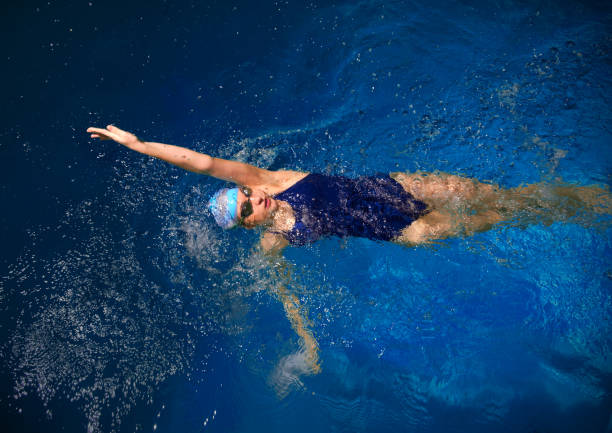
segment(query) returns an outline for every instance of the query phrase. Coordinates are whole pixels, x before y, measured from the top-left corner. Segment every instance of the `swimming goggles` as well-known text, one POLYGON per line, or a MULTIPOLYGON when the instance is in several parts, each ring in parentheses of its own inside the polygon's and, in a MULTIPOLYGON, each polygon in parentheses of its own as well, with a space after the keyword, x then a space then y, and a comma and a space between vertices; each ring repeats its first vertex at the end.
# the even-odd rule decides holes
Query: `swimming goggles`
POLYGON ((239 188, 242 193, 248 198, 244 201, 241 206, 240 218, 238 222, 240 225, 244 225, 244 220, 252 214, 253 214, 253 208, 251 200, 252 190, 248 187, 244 186, 239 188))

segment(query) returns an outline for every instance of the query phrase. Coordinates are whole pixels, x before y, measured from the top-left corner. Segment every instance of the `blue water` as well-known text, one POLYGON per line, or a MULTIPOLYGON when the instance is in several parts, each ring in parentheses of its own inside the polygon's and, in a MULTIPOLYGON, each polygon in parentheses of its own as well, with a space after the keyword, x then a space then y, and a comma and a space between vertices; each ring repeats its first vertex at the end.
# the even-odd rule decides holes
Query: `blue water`
POLYGON ((232 158, 267 167, 352 175, 391 171, 439 170, 495 182, 504 187, 558 179, 583 185, 612 183, 612 5, 608 2, 499 1, 475 2, 401 1, 323 2, 105 2, 31 2, 2 6, 3 105, 0 120, 1 183, 0 326, 0 411, 4 431, 313 432, 612 432, 612 236, 608 217, 518 228, 502 227, 471 237, 413 249, 361 239, 326 238, 308 247, 288 248, 283 257, 291 272, 286 288, 299 297, 320 347, 322 372, 281 389, 273 374, 300 345, 275 294, 284 279, 264 258, 251 254, 258 232, 220 231, 201 204, 223 183, 185 172, 107 142, 91 142, 84 129, 113 122, 143 138, 182 145, 220 157, 232 158))

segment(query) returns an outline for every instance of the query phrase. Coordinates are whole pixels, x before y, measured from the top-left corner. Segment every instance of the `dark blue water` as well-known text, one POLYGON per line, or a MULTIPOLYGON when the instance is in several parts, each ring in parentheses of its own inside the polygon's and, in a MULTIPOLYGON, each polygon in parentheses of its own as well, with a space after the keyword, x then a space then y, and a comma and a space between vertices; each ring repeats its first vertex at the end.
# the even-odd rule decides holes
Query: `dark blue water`
POLYGON ((498 1, 478 2, 101 2, 26 2, 2 5, 2 115, 0 119, 1 184, 0 327, 0 408, 4 431, 73 431, 252 432, 261 431, 398 432, 612 432, 612 237, 608 216, 520 228, 503 226, 476 236, 413 249, 360 239, 324 239, 308 247, 286 249, 283 255, 291 277, 251 252, 259 233, 219 230, 201 204, 223 183, 185 172, 107 142, 91 142, 84 129, 114 123, 141 136, 263 166, 352 175, 389 171, 439 170, 486 180, 508 187, 533 182, 562 180, 583 185, 612 183, 612 6, 607 2, 498 1), (281 384, 274 377, 300 345, 275 294, 282 284, 300 299, 320 348, 322 373, 281 384))

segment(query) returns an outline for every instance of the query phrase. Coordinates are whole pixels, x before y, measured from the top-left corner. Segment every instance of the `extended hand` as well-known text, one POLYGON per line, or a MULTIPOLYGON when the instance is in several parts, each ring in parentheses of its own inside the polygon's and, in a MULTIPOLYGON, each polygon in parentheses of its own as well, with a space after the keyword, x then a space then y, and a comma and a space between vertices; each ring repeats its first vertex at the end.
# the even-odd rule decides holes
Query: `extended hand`
POLYGON ((93 127, 88 127, 87 132, 91 134, 91 138, 98 138, 102 140, 112 140, 123 145, 131 148, 135 145, 141 142, 135 135, 116 127, 112 125, 108 125, 106 129, 93 127))

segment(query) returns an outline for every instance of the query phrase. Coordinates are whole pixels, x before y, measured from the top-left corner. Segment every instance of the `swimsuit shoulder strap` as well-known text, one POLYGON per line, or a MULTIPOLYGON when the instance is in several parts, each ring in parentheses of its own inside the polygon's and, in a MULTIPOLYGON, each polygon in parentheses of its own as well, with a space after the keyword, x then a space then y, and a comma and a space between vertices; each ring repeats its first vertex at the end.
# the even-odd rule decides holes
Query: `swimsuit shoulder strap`
POLYGON ((315 174, 310 173, 300 179, 288 188, 285 190, 275 195, 274 198, 278 200, 284 201, 290 204, 295 211, 296 205, 300 204, 302 203, 298 203, 304 192, 304 185, 312 181, 313 178, 318 176, 315 174))

